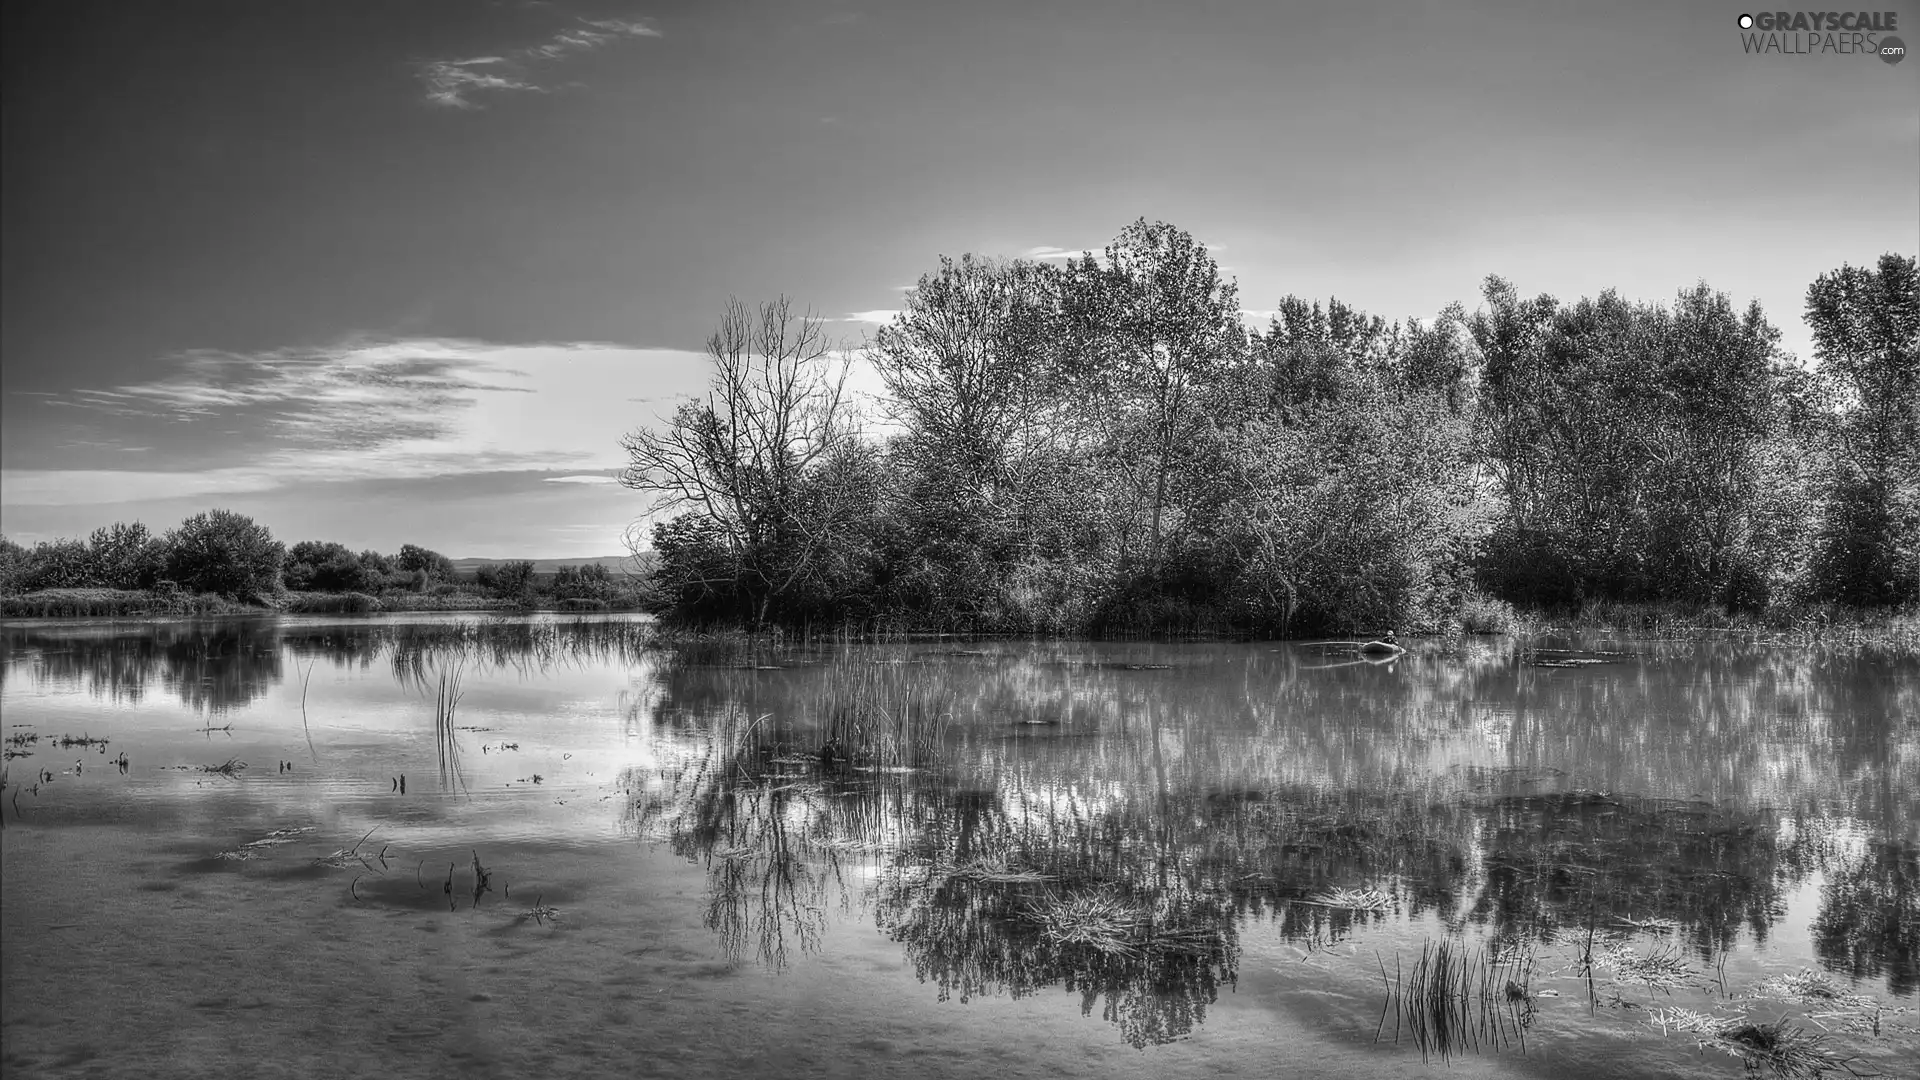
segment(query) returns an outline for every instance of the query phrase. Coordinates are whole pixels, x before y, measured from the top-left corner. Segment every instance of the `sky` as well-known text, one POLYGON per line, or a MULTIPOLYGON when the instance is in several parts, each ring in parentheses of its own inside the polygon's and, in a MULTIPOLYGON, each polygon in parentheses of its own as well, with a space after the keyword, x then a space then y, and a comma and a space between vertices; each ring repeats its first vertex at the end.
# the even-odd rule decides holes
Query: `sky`
MULTIPOLYGON (((1430 318, 1456 300, 1474 309, 1486 275, 1569 300, 1613 288, 1633 299, 1664 302, 1697 281, 1764 307, 1796 357, 1813 359, 1801 305, 1819 273, 1920 249, 1920 59, 1888 65, 1872 54, 1748 54, 1734 3, 1380 3, 751 0, 693 3, 365 0, 148 4, 17 0, 5 6, 0 188, 0 531, 25 544, 137 519, 160 531, 214 506, 253 515, 283 540, 322 539, 390 551, 411 542, 457 557, 560 558, 618 554, 648 499, 617 484, 622 438, 706 385, 703 345, 728 300, 790 296, 853 350, 941 255, 1037 256, 1103 246, 1136 218, 1169 221, 1206 242, 1253 312, 1289 294, 1341 300, 1390 319, 1430 318)), ((1920 44, 1920 9, 1903 0, 1895 33, 1920 44)))

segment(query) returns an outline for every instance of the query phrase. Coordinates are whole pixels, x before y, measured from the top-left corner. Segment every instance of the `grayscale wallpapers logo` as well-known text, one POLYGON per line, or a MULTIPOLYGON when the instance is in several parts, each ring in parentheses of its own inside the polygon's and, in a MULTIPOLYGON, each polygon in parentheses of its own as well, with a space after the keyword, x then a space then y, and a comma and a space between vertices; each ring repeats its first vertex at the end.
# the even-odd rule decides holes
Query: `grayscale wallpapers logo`
POLYGON ((1873 55, 1890 66, 1904 59, 1906 51, 1903 41, 1893 34, 1898 25, 1898 12, 1760 12, 1739 14, 1737 21, 1744 51, 1750 54, 1810 55, 1815 54, 1873 55))

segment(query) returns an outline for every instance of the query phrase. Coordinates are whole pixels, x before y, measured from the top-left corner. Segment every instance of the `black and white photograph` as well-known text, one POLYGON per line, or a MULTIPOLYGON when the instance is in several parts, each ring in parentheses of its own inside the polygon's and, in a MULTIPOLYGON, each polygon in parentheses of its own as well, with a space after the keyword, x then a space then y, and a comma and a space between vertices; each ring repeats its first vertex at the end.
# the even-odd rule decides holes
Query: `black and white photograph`
POLYGON ((1740 2, 1623 0, 11 0, 0 15, 0 1076, 22 1080, 780 1078, 1920 1080, 1920 58, 1920 6, 1762 12, 1740 2))

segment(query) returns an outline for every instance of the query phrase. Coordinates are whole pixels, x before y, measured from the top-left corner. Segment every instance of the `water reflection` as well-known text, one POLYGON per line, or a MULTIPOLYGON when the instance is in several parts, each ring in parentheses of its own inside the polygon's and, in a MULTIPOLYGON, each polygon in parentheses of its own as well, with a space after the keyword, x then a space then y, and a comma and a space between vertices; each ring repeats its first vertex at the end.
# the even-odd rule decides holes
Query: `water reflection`
POLYGON ((828 880, 844 886, 849 851, 872 862, 863 896, 875 919, 943 998, 1071 988, 1139 1046, 1189 1035, 1237 972, 1239 936, 1251 919, 1310 949, 1328 947, 1389 916, 1437 918, 1446 929, 1519 944, 1671 933, 1706 966, 1746 937, 1763 944, 1801 881, 1826 873, 1819 954, 1833 970, 1859 977, 1884 975, 1893 994, 1913 992, 1913 848, 1902 835, 1911 786, 1883 780, 1912 739, 1881 711, 1912 695, 1907 675, 1870 660, 1791 658, 1731 645, 1545 674, 1515 651, 1483 650, 1471 658, 1415 658, 1416 677, 1315 670, 1283 650, 1153 650, 1119 663, 1043 646, 935 658, 928 650, 881 650, 773 672, 665 668, 658 674, 660 742, 681 752, 653 777, 635 776, 637 824, 710 868, 715 930, 730 942, 759 941, 761 959, 781 964, 789 940, 805 947, 828 880), (909 670, 954 702, 936 766, 905 773, 851 771, 816 757, 839 668, 878 661, 909 670), (1822 837, 1822 823, 1840 820, 1879 826, 1881 856, 1845 857, 1822 837), (1366 892, 1384 904, 1337 901, 1366 892))
MULTIPOLYGON (((941 1000, 1068 990, 1135 1047, 1190 1037, 1240 979, 1248 943, 1276 937, 1312 954, 1369 936, 1419 949, 1407 926, 1511 951, 1588 941, 1655 933, 1704 969, 1774 936, 1796 890, 1818 881, 1809 963, 1906 997, 1920 990, 1920 856, 1915 837, 1920 676, 1914 663, 1858 651, 1825 653, 1736 642, 1604 644, 1577 655, 1482 644, 1454 654, 1419 648, 1390 664, 1332 664, 1310 647, 1262 645, 1092 645, 1005 643, 792 649, 745 664, 660 664, 633 620, 213 620, 107 626, 15 624, 3 628, 8 678, 129 705, 166 693, 208 718, 249 705, 310 667, 371 674, 434 702, 442 790, 461 790, 460 681, 588 668, 632 671, 614 736, 646 744, 650 755, 610 783, 626 828, 705 868, 705 921, 728 959, 782 970, 821 948, 834 924, 870 920, 941 1000)), ((1424 1023, 1455 1041, 1518 1039, 1532 1007, 1494 987, 1494 1011, 1424 1023)))

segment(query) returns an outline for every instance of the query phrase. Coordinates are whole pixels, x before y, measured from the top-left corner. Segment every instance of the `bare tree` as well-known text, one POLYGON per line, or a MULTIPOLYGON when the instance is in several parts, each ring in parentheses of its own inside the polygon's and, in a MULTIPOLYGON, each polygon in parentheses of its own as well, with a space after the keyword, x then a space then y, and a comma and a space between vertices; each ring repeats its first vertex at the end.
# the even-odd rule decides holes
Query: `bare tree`
POLYGON ((794 316, 788 298, 782 297, 750 309, 738 299, 730 299, 719 326, 706 345, 715 370, 706 398, 684 404, 662 428, 633 431, 622 440, 631 461, 620 482, 628 488, 657 494, 654 511, 691 510, 717 531, 734 565, 735 583, 747 586, 758 605, 753 617, 764 622, 768 604, 817 567, 837 526, 854 511, 853 500, 824 497, 812 480, 855 440, 854 416, 846 391, 849 359, 824 334, 821 321, 812 315, 794 316))

